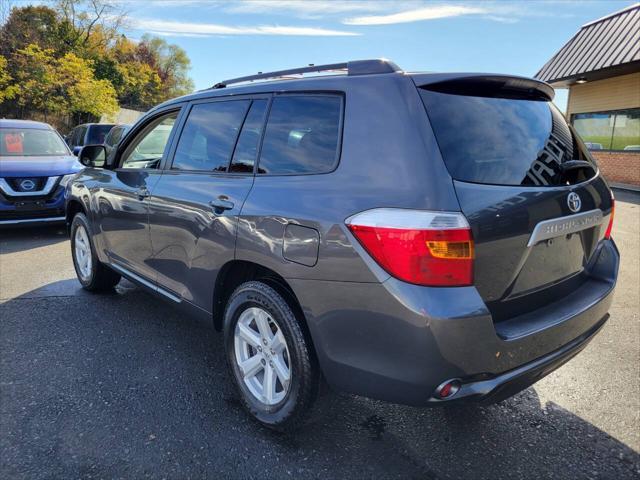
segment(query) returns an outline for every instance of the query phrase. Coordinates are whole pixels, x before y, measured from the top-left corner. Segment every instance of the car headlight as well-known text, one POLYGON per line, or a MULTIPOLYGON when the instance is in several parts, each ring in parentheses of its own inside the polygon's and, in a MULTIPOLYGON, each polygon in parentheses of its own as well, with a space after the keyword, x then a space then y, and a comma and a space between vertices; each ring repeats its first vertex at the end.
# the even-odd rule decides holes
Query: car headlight
POLYGON ((59 183, 59 186, 66 188, 66 187, 69 182, 75 175, 76 174, 67 174, 62 177, 59 183))

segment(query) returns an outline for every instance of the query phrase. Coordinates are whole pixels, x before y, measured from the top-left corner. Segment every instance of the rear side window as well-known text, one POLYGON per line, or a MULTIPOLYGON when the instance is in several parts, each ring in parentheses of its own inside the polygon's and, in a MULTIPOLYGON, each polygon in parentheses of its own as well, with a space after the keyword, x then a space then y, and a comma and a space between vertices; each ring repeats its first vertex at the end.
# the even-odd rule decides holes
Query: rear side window
POLYGON ((592 177, 597 170, 584 145, 560 113, 550 102, 539 100, 443 93, 420 88, 420 92, 447 168, 454 179, 468 182, 505 185, 551 186, 578 183, 592 177), (566 163, 573 160, 580 162, 566 163))
POLYGON ((254 165, 256 159, 259 142, 261 137, 267 100, 254 100, 251 106, 244 123, 238 140, 230 167, 230 172, 237 173, 253 173, 254 165))
POLYGON ((112 124, 100 124, 96 125, 89 126, 89 132, 86 144, 89 145, 96 144, 100 144, 104 143, 105 138, 114 125, 112 124))
POLYGON ((337 161, 340 133, 342 97, 330 95, 283 95, 274 98, 267 123, 258 169, 259 174, 298 174, 325 173, 333 170, 337 161))
POLYGON ((179 140, 176 150, 172 168, 180 170, 226 172, 230 161, 232 152, 250 102, 251 101, 229 101, 197 104, 192 107, 179 140))
POLYGON ((117 127, 113 127, 105 139, 105 144, 112 146, 116 145, 120 140, 122 135, 123 130, 124 132, 124 127, 120 127, 116 126, 117 127))
POLYGON ((87 129, 85 125, 80 127, 79 126, 74 141, 73 145, 76 146, 84 146, 85 144, 85 137, 87 129))

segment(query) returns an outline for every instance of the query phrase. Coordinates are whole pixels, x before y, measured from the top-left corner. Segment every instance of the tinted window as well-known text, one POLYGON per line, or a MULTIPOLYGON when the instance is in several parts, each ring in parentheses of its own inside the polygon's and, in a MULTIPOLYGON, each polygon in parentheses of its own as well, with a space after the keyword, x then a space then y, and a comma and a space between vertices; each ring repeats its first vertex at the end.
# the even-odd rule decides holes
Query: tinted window
POLYGON ((89 130, 88 136, 86 142, 87 145, 98 144, 102 144, 106 136, 114 125, 112 124, 101 124, 97 125, 90 125, 89 130))
POLYGON ((189 114, 177 146, 172 168, 183 170, 193 170, 226 172, 236 140, 250 101, 226 101, 194 105, 189 114))
POLYGON ((74 127, 68 135, 68 142, 67 140, 68 145, 72 147, 78 144, 79 129, 78 127, 74 127))
POLYGON ((77 132, 77 138, 76 136, 74 140, 73 146, 82 146, 86 143, 84 141, 87 130, 87 126, 79 126, 77 132))
POLYGON ((243 125, 241 133, 237 143, 230 168, 230 172, 243 173, 252 173, 262 132, 265 109, 267 104, 267 100, 254 100, 243 125))
POLYGON ((274 98, 267 125, 259 163, 259 173, 275 174, 310 173, 321 173, 330 171, 334 168, 337 157, 339 138, 341 103, 341 98, 336 96, 299 96, 281 96, 274 98))
POLYGON ((112 146, 116 145, 119 141, 120 140, 122 131, 122 127, 115 126, 117 127, 113 127, 105 138, 104 143, 107 145, 112 146))
POLYGON ((165 151, 172 130, 179 112, 173 112, 152 122, 139 133, 128 147, 123 157, 122 168, 158 168, 165 151))
POLYGON ((458 180, 479 183, 510 185, 554 185, 579 182, 594 175, 595 170, 591 168, 564 170, 561 163, 571 160, 582 160, 591 161, 585 147, 568 125, 561 113, 549 102, 532 100, 459 95, 442 93, 421 89, 421 94, 444 160, 452 177, 458 180))

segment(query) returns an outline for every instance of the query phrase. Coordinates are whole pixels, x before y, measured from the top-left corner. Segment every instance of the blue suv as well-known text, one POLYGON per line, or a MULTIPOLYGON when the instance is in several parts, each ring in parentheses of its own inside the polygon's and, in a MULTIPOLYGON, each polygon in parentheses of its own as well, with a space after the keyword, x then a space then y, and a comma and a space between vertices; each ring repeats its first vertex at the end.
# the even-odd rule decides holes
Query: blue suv
POLYGON ((33 121, 0 119, 0 226, 10 226, 65 222, 65 205, 64 192, 66 184, 72 176, 83 168, 71 152, 58 132, 48 124, 33 121))

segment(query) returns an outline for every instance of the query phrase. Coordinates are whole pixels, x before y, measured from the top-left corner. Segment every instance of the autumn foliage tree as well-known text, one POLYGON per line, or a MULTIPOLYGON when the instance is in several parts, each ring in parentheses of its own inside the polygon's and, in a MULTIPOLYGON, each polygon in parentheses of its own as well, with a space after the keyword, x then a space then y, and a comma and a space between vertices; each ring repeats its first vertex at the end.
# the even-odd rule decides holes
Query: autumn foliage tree
POLYGON ((58 0, 54 8, 45 5, 14 7, 0 30, 0 114, 17 118, 61 116, 69 119, 69 123, 83 118, 98 117, 117 111, 118 105, 143 111, 167 99, 193 91, 193 85, 188 76, 190 62, 184 50, 161 39, 146 35, 136 43, 121 33, 127 22, 126 12, 119 10, 121 3, 107 0, 58 0))

